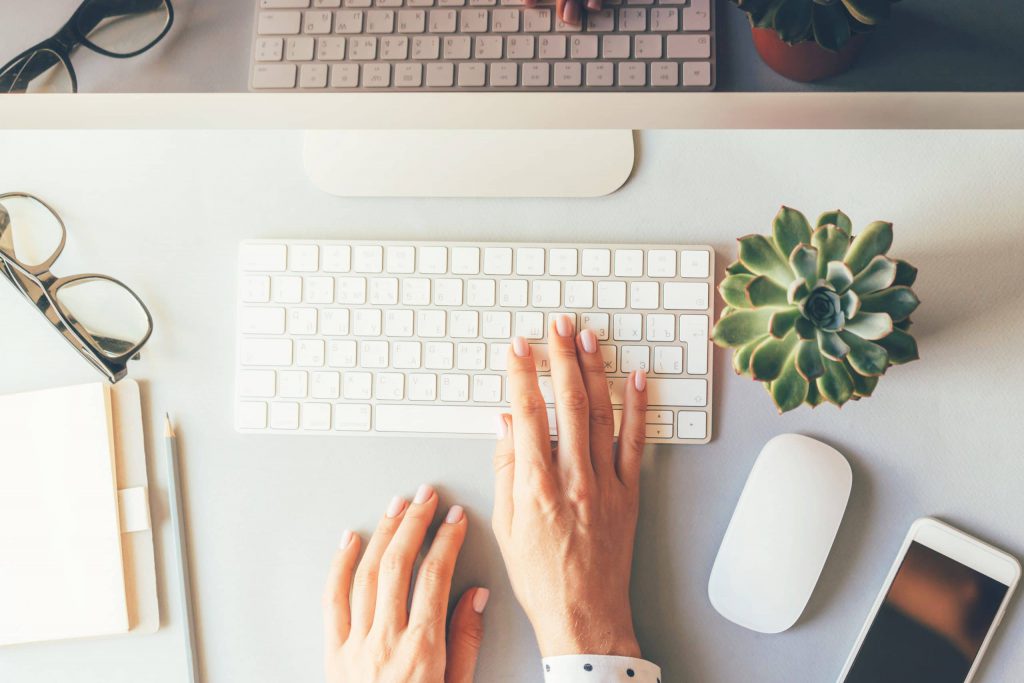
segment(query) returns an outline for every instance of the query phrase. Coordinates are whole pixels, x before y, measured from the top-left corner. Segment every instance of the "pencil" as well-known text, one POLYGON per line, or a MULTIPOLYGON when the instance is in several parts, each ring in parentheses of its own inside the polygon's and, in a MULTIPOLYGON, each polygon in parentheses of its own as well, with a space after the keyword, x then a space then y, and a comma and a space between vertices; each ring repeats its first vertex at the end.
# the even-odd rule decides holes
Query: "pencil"
POLYGON ((190 683, 199 683, 198 661, 194 628, 192 598, 184 520, 177 441, 169 416, 165 415, 165 437, 168 475, 168 493, 171 523, 173 528, 174 548, 179 567, 178 578, 184 635, 187 641, 186 656, 190 683))

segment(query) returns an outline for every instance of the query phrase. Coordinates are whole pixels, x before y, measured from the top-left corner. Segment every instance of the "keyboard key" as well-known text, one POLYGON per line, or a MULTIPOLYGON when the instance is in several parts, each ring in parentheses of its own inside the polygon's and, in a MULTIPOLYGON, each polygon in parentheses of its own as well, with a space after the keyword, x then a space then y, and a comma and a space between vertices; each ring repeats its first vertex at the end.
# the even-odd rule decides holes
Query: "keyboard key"
POLYGON ((399 10, 397 14, 398 32, 403 34, 414 33, 423 33, 426 25, 426 13, 422 10, 415 10, 407 9, 405 10, 399 10))
POLYGON ((588 329, 594 332, 599 341, 606 341, 609 337, 609 314, 605 313, 583 313, 580 317, 580 329, 588 329))
POLYGON ((325 11, 312 11, 303 13, 302 27, 303 33, 308 35, 319 34, 326 34, 331 32, 333 16, 331 12, 325 11))
POLYGON ((679 16, 677 8, 666 8, 660 7, 651 10, 651 29, 656 32, 674 32, 679 30, 679 16))
POLYGON ((283 39, 279 37, 261 37, 257 39, 255 59, 259 62, 274 62, 281 61, 283 54, 283 39))
POLYGON ((342 34, 357 34, 362 32, 364 11, 360 10, 343 10, 335 13, 335 32, 342 34))
POLYGON ((630 307, 634 309, 645 310, 651 310, 659 308, 659 284, 656 282, 632 282, 629 287, 630 291, 630 307))
POLYGON ((686 278, 705 278, 709 277, 710 271, 710 253, 706 251, 700 251, 684 250, 680 252, 680 276, 686 278))
POLYGON ((268 425, 268 411, 267 404, 263 402, 244 401, 239 403, 236 415, 237 422, 239 429, 266 429, 268 425))
POLYGON ((522 82, 524 86, 540 87, 544 87, 548 86, 550 77, 549 65, 546 63, 523 63, 521 73, 522 82))
POLYGON ((454 344, 450 342, 429 342, 425 344, 425 353, 424 366, 428 369, 445 370, 454 368, 454 344))
POLYGON ((693 59, 705 59, 710 58, 710 38, 706 35, 697 35, 678 34, 666 36, 667 45, 666 50, 668 58, 693 59))
POLYGON ((650 348, 646 346, 625 345, 620 348, 620 371, 626 373, 642 370, 647 372, 650 368, 650 348))
POLYGON ((337 399, 340 395, 341 377, 340 373, 333 371, 319 371, 311 373, 310 382, 311 389, 310 394, 312 398, 319 399, 337 399))
POLYGON ((677 432, 677 437, 681 439, 697 439, 701 440, 707 438, 707 414, 703 412, 689 411, 679 411, 678 415, 677 432))
POLYGON ((366 337, 380 335, 382 327, 382 312, 378 309, 357 309, 351 312, 352 320, 352 332, 355 336, 366 337))
POLYGON ((380 373, 376 375, 376 388, 375 392, 378 400, 386 400, 399 401, 404 398, 404 393, 405 375, 401 373, 380 373))
POLYGON ((655 438, 672 438, 674 429, 672 425, 650 424, 645 424, 646 437, 650 439, 655 438))
POLYGON ((549 32, 552 26, 551 9, 547 8, 528 8, 523 10, 523 31, 529 33, 540 33, 549 32))
POLYGON ((562 62, 554 65, 554 85, 557 87, 579 87, 582 83, 582 65, 577 62, 562 62))
MULTIPOLYGON (((663 50, 662 45, 662 37, 659 35, 638 35, 633 37, 634 43, 634 53, 637 58, 644 59, 661 59, 663 50)), ((678 68, 678 64, 672 63, 672 65, 678 68)), ((652 73, 652 81, 655 79, 652 73)))
POLYGON ((515 315, 515 326, 514 330, 515 336, 519 336, 529 339, 540 339, 544 337, 545 330, 544 325, 544 317, 542 313, 536 312, 517 312, 515 315))
POLYGON ((643 316, 639 314, 615 314, 613 317, 613 339, 617 341, 640 341, 642 338, 643 326, 643 316))
POLYGON ((653 368, 655 373, 662 374, 681 374, 683 370, 683 349, 677 346, 655 347, 653 368))
MULTIPOLYGON (((648 406, 673 406, 702 407, 707 405, 707 379, 671 379, 647 378, 648 406)), ((623 404, 626 388, 626 383, 631 378, 610 378, 609 381, 611 397, 613 405, 623 404)))
POLYGON ((496 302, 496 282, 493 280, 473 279, 467 281, 466 300, 466 305, 476 308, 480 308, 493 307, 496 302))
POLYGON ((598 283, 598 308, 605 309, 622 309, 626 308, 626 283, 619 281, 602 281, 598 283))
POLYGON ((460 370, 480 370, 485 369, 486 365, 485 360, 486 349, 485 344, 477 342, 470 343, 459 343, 457 347, 457 358, 456 367, 460 370))
POLYGON ((679 80, 679 65, 673 62, 659 62, 651 64, 651 85, 658 87, 674 87, 678 86, 679 80))
MULTIPOLYGON (((549 35, 539 37, 539 57, 542 59, 558 60, 566 58, 567 52, 567 40, 565 35, 549 35)), ((558 79, 556 67, 556 86, 558 79)))
POLYGON ((426 278, 407 278, 402 283, 401 288, 402 304, 408 306, 425 306, 430 304, 431 298, 431 281, 426 278))
POLYGON ((395 16, 395 12, 391 10, 371 10, 366 12, 366 32, 375 34, 388 33, 392 33, 394 29, 395 16))
POLYGON ((483 273, 489 275, 510 275, 512 271, 512 248, 485 248, 484 252, 483 273))
POLYGON ((570 281, 565 283, 565 305, 569 308, 579 308, 588 309, 593 307, 594 287, 594 283, 590 281, 570 281))
POLYGON ((240 352, 241 364, 247 366, 287 366, 292 364, 293 342, 289 339, 269 339, 250 338, 242 340, 240 352))
POLYGON ((615 22, 614 17, 613 10, 609 9, 599 11, 588 11, 586 15, 586 30, 589 32, 606 32, 613 31, 615 22))
POLYGON ((300 12, 273 11, 275 12, 260 12, 258 17, 257 34, 264 35, 299 34, 301 28, 302 16, 300 12))
POLYGON ((652 411, 647 411, 645 422, 648 424, 662 424, 673 425, 675 421, 674 413, 670 410, 654 410, 652 411))
POLYGON ((668 314, 648 314, 646 317, 646 340, 653 342, 669 342, 675 340, 675 331, 676 325, 675 316, 668 314))
POLYGON ((519 84, 519 66, 513 63, 500 63, 490 65, 491 83, 492 86, 502 88, 513 88, 519 84))
POLYGON ((334 404, 334 429, 338 431, 369 431, 371 427, 371 406, 364 404, 334 404))
POLYGON ((389 36, 381 39, 380 47, 381 51, 381 58, 385 60, 404 60, 408 58, 409 46, 409 39, 405 36, 389 36))
POLYGON ((439 400, 446 402, 464 402, 469 400, 469 376, 464 374, 442 374, 439 378, 439 400))
POLYGON ((589 87, 609 87, 613 84, 614 74, 614 64, 607 62, 591 62, 586 64, 585 77, 585 84, 589 87))
POLYGON ((392 309, 386 311, 384 318, 384 335, 388 337, 409 337, 413 336, 414 326, 414 311, 405 309, 392 309))
MULTIPOLYGON (((330 75, 331 79, 330 84, 332 88, 354 88, 358 86, 358 75, 359 77, 358 65, 354 64, 337 64, 330 67, 330 75)), ((347 272, 345 271, 335 271, 338 272, 347 272)))
POLYGON ((454 65, 449 63, 443 63, 433 64, 427 64, 427 74, 426 83, 428 87, 451 87, 454 82, 454 65))
POLYGON ((516 250, 516 273, 519 275, 543 275, 545 266, 545 251, 541 248, 520 248, 516 250))
POLYGON ((289 61, 308 61, 313 59, 315 45, 315 41, 314 37, 303 36, 299 37, 290 37, 285 40, 285 59, 289 61))
POLYGON ((668 310, 707 310, 709 306, 709 285, 705 283, 669 282, 664 284, 664 307, 668 310))
POLYGON ((301 422, 303 430, 316 431, 327 431, 331 429, 331 408, 330 404, 322 403, 306 403, 301 406, 301 422))
POLYGON ((279 398, 287 398, 302 399, 308 397, 308 373, 304 371, 285 370, 278 373, 278 387, 277 392, 279 398))
POLYGON ((642 250, 624 249, 615 250, 615 277, 641 277, 643 273, 643 261, 644 255, 642 250))
POLYGON ((570 42, 570 56, 574 59, 593 59, 598 57, 598 36, 590 35, 579 35, 572 38, 570 42))
POLYGON ((428 23, 430 32, 435 34, 442 33, 452 33, 456 31, 457 11, 446 9, 436 9, 429 11, 428 23))
POLYGON ((482 403, 496 403, 502 401, 502 377, 498 375, 475 375, 473 379, 473 386, 472 401, 482 403))
POLYGON ((293 335, 312 335, 317 333, 317 310, 313 308, 294 308, 289 310, 288 314, 287 325, 288 334, 293 335))
POLYGON ((265 307, 247 307, 242 309, 240 317, 240 327, 243 333, 250 334, 263 334, 277 335, 285 333, 285 309, 278 307, 269 308, 265 307))
POLYGON ((520 19, 520 10, 514 9, 499 9, 493 11, 491 15, 492 31, 496 33, 514 33, 519 31, 520 19))
POLYGON ((336 302, 342 304, 349 304, 360 305, 366 303, 366 279, 362 277, 338 277, 335 281, 335 290, 336 302))
POLYGON ((356 363, 356 352, 357 346, 355 341, 351 340, 331 340, 328 344, 328 367, 348 368, 355 367, 356 363))
POLYGON ((692 374, 704 374, 708 372, 708 351, 709 317, 705 315, 680 315, 679 340, 686 343, 687 355, 687 373, 692 374))
POLYGON ((247 398, 274 398, 276 390, 276 376, 274 370, 244 370, 239 372, 238 380, 239 396, 247 398))
POLYGON ((535 50, 535 36, 512 36, 507 39, 506 48, 507 58, 516 60, 533 59, 535 50))
POLYGON ((275 401, 270 404, 270 415, 269 424, 271 429, 284 430, 296 430, 299 426, 299 404, 292 402, 283 402, 275 401))
POLYGON ((396 87, 418 88, 422 85, 423 75, 423 69, 422 64, 414 63, 407 63, 403 64, 396 64, 394 78, 396 87))
POLYGON ((259 8, 264 9, 277 9, 282 8, 286 9, 305 8, 309 6, 309 0, 260 0, 259 8))
POLYGON ((657 278, 674 278, 676 274, 676 252, 673 250, 652 250, 648 252, 648 260, 647 271, 648 277, 657 278))
POLYGON ((324 365, 325 361, 325 341, 318 339, 303 339, 296 342, 295 347, 295 365, 302 367, 319 367, 324 365))
POLYGON ((630 55, 630 51, 631 37, 627 35, 607 35, 601 37, 601 57, 607 59, 628 59, 630 55))
MULTIPOLYGON (((465 10, 460 13, 459 31, 463 33, 482 33, 487 31, 488 27, 488 12, 484 10, 465 10)), ((477 58, 483 58, 478 53, 477 58)))
POLYGON ((467 36, 448 36, 443 41, 443 51, 442 55, 444 59, 457 60, 462 60, 469 59, 471 48, 471 39, 467 36))
POLYGON ((688 31, 710 31, 710 0, 692 0, 688 7, 684 8, 682 13, 683 25, 683 30, 688 31))
POLYGON ((254 68, 253 81, 253 89, 278 89, 295 87, 297 70, 295 64, 259 64, 254 68))
POLYGON ((630 32, 641 32, 646 30, 647 26, 647 13, 645 9, 630 8, 618 9, 619 31, 630 32))
POLYGON ((432 310, 418 310, 416 324, 417 335, 421 337, 433 338, 444 337, 446 328, 446 314, 444 311, 432 310))
POLYGON ((561 304, 561 283, 556 280, 538 280, 533 282, 533 289, 531 303, 532 306, 538 308, 558 308, 561 304))
POLYGON ((320 330, 322 334, 329 336, 345 336, 349 334, 349 322, 350 318, 348 309, 334 308, 329 308, 321 310, 320 317, 320 330))
POLYGON ((618 64, 618 83, 622 86, 638 87, 646 85, 646 64, 639 62, 622 62, 618 64))
POLYGON ((348 58, 351 60, 361 61, 374 60, 377 56, 377 39, 374 37, 362 37, 358 38, 350 38, 348 42, 348 58))
POLYGON ((368 372, 351 371, 344 374, 344 398, 350 400, 367 400, 371 398, 372 394, 372 374, 368 372))
MULTIPOLYGON (((413 401, 432 401, 436 400, 437 394, 437 375, 426 373, 417 373, 409 376, 409 398, 413 401)), ((378 406, 378 417, 381 413, 380 412, 385 406, 378 406)), ((388 431, 382 428, 378 422, 378 430, 383 431, 388 431)))

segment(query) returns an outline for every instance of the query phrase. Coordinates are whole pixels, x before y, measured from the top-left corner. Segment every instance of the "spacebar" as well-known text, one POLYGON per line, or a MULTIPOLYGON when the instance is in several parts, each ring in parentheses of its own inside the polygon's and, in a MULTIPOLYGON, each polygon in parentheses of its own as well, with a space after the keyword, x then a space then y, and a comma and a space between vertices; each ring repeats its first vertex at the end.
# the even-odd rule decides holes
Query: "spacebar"
POLYGON ((375 408, 376 415, 375 430, 379 432, 448 433, 477 434, 486 434, 493 435, 495 431, 495 416, 500 414, 503 409, 498 406, 488 407, 482 406, 408 405, 378 404, 375 408))

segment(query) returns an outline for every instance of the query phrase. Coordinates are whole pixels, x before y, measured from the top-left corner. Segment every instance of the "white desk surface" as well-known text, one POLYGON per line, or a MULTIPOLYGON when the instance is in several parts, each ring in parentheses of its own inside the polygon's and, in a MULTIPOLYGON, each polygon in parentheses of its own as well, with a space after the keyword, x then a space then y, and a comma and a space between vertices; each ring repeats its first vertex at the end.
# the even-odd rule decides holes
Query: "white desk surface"
MULTIPOLYGON (((8 683, 177 683, 186 679, 178 599, 169 589, 170 539, 157 418, 170 410, 179 426, 205 683, 321 681, 319 598, 327 563, 345 526, 368 532, 393 493, 412 494, 421 481, 439 485, 445 503, 460 501, 470 509, 470 536, 456 576, 457 590, 479 583, 493 588, 478 681, 541 681, 530 630, 511 594, 489 525, 492 485, 490 441, 240 437, 231 430, 236 251, 239 240, 252 237, 489 239, 517 234, 524 240, 709 243, 718 249, 720 268, 733 256, 736 236, 766 229, 780 202, 816 212, 842 206, 859 226, 883 217, 896 223, 895 253, 921 267, 917 289, 924 303, 914 318, 924 360, 890 370, 873 398, 838 410, 828 406, 777 416, 762 388, 731 373, 726 353, 716 353, 716 438, 706 447, 651 448, 647 456, 633 590, 637 627, 646 655, 664 667, 666 682, 826 683, 836 676, 905 532, 918 515, 937 515, 1021 556, 1024 552, 1022 424, 1017 403, 1022 382, 1021 230, 1024 225, 1024 134, 1005 132, 644 132, 636 175, 620 193, 598 200, 344 200, 318 193, 303 177, 300 132, 0 132, 0 189, 34 191, 59 208, 70 232, 58 273, 96 271, 115 275, 135 287, 154 312, 157 332, 131 375, 142 380, 149 441, 164 627, 156 635, 25 646, 0 650, 0 679, 8 683), (783 431, 798 431, 826 440, 848 455, 854 469, 854 493, 835 547, 806 613, 791 631, 778 635, 755 635, 719 618, 705 597, 708 572, 740 489, 762 443, 783 431)), ((95 381, 97 377, 11 289, 0 286, 0 392, 95 381)), ((978 680, 993 683, 1018 679, 1024 667, 1024 613, 1016 600, 978 680)))

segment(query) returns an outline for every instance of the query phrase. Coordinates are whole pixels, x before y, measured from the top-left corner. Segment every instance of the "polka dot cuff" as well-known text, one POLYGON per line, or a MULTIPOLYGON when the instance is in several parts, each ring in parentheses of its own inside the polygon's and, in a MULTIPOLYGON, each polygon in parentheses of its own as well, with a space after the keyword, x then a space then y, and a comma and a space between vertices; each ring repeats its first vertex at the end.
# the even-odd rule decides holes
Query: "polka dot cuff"
POLYGON ((546 683, 661 683, 661 671, 659 667, 647 661, 628 657, 588 655, 567 655, 545 658, 542 662, 546 683))

